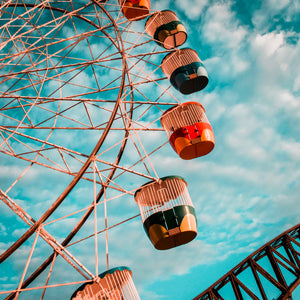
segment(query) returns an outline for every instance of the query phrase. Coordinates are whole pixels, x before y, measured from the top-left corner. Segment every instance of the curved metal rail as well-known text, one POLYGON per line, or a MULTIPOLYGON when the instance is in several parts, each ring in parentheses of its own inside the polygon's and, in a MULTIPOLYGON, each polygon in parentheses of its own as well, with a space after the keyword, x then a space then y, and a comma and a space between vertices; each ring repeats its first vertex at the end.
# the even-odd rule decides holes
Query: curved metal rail
MULTIPOLYGON (((84 165, 65 190, 55 202, 38 221, 34 223, 28 231, 8 249, 1 255, 1 261, 3 261, 12 254, 15 250, 19 248, 23 242, 31 236, 31 235, 39 225, 49 217, 64 199, 80 179, 88 167, 103 143, 115 118, 115 116, 120 104, 124 87, 125 76, 127 72, 126 61, 123 56, 123 67, 124 71, 122 77, 122 82, 114 109, 106 127, 102 135, 94 149, 86 161, 84 165)), ((66 246, 72 239, 80 229, 93 211, 93 207, 91 207, 63 242, 61 246, 66 246)), ((54 253, 34 272, 27 279, 22 285, 22 288, 26 287, 31 282, 50 264, 55 256, 55 249, 54 253)), ((126 144, 129 131, 125 130, 123 143, 120 147, 120 149, 115 161, 115 167, 113 167, 108 177, 107 182, 111 179, 116 170, 122 156, 126 144)), ((103 186, 98 194, 96 202, 99 202, 104 192, 103 186)), ((118 51, 123 54, 123 47, 121 38, 119 38, 119 42, 121 42, 121 47, 118 51)), ((10 299, 16 295, 13 293, 6 298, 10 299)), ((130 113, 130 117, 132 117, 132 105, 131 103, 130 113)), ((112 41, 118 49, 118 45, 112 40, 112 41)), ((111 21, 114 25, 114 20, 110 18, 111 21)), ((97 28, 98 28, 97 24, 93 24, 97 28)), ((101 9, 105 10, 104 8, 100 6, 101 9)), ((118 33, 118 28, 116 30, 118 33)))
MULTIPOLYGON (((82 167, 64 191, 38 220, 12 245, 5 252, 0 255, 0 264, 4 261, 22 245, 27 239, 31 237, 33 233, 37 230, 40 225, 48 219, 51 215, 60 205, 75 186, 86 171, 90 165, 95 156, 98 152, 106 138, 109 131, 113 123, 119 107, 125 83, 125 72, 123 72, 122 77, 122 81, 117 99, 109 120, 104 131, 92 152, 82 167)), ((125 59, 123 54, 123 65, 125 69, 125 59)), ((96 28, 98 26, 95 24, 96 28)), ((115 44, 117 48, 119 47, 115 44)), ((119 51, 122 53, 122 50, 119 51)), ((114 41, 111 42, 115 43, 114 41)), ((57 8, 54 9, 57 10, 57 8)))
MULTIPOLYGON (((110 172, 103 186, 97 195, 96 199, 96 203, 99 203, 104 194, 105 190, 105 186, 109 184, 109 182, 112 178, 117 170, 117 166, 121 159, 126 145, 128 140, 127 138, 129 134, 129 130, 125 130, 124 138, 122 143, 118 154, 114 163, 114 166, 110 172)), ((57 254, 55 249, 52 254, 23 282, 21 288, 26 288, 30 284, 50 265, 57 254)), ((62 241, 61 246, 65 247, 69 244, 79 231, 88 219, 94 210, 94 208, 91 204, 91 206, 86 212, 73 229, 66 238, 62 241)), ((124 65, 124 69, 123 76, 126 75, 130 83, 131 81, 127 68, 127 64, 125 59, 124 65)), ((133 100, 131 102, 129 110, 129 115, 132 119, 133 109, 133 100)), ((9 300, 14 298, 16 294, 16 291, 5 298, 5 300, 9 300)), ((110 17, 108 12, 101 6, 100 6, 103 11, 108 15, 113 24, 116 22, 110 17)), ((121 90, 118 99, 118 104, 114 105, 116 110, 118 106, 121 98, 121 90)), ((120 42, 123 49, 122 39, 120 38, 119 42, 120 42)), ((120 36, 118 28, 115 26, 116 30, 120 36)), ((97 25, 93 23, 93 25, 97 27, 97 25)), ((122 79, 123 83, 124 83, 124 78, 122 79)), ((120 89, 123 90, 124 86, 120 89)), ((130 95, 133 97, 133 94, 130 95)))

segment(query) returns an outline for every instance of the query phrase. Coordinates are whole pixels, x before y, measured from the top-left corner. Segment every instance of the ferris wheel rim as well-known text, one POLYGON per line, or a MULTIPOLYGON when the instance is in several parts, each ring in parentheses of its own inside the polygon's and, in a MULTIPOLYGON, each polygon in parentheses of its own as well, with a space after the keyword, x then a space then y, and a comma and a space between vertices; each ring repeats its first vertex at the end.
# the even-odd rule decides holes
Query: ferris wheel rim
MULTIPOLYGON (((11 246, 5 252, 0 255, 0 264, 4 261, 20 247, 36 230, 55 210, 64 200, 81 178, 86 170, 101 147, 105 140, 114 120, 116 113, 121 101, 121 99, 125 84, 125 76, 127 72, 127 68, 125 67, 126 61, 123 49, 119 49, 112 37, 100 28, 98 28, 112 41, 116 48, 122 56, 122 62, 123 68, 121 84, 119 90, 118 96, 106 127, 97 143, 87 159, 84 164, 68 186, 58 198, 54 202, 48 210, 44 213, 40 219, 36 221, 34 225, 27 230, 24 235, 20 238, 11 246)), ((98 4, 95 0, 94 2, 104 11, 111 21, 119 36, 119 42, 121 42, 121 47, 124 48, 118 27, 114 20, 103 6, 98 4)), ((120 160, 127 141, 126 137, 123 141, 124 145, 122 145, 120 151, 116 160, 119 161, 120 160)), ((60 12, 66 13, 66 11, 55 7, 45 7, 47 8, 56 10, 60 12)), ((35 7, 35 4, 29 4, 28 7, 35 7)), ((17 6, 26 6, 26 4, 17 4, 17 6)), ((89 19, 84 18, 85 21, 91 23, 89 19)), ((83 19, 81 15, 75 15, 78 17, 83 19)), ((98 27, 94 22, 93 26, 98 27)), ((117 168, 115 166, 114 170, 117 168)), ((127 134, 125 131, 125 135, 127 134)))
MULTIPOLYGON (((130 75, 130 71, 128 68, 127 61, 125 57, 125 52, 123 42, 121 35, 119 31, 119 25, 117 25, 114 19, 110 18, 112 22, 114 28, 118 33, 119 38, 118 42, 119 48, 115 47, 120 50, 122 50, 118 52, 122 55, 123 66, 122 77, 122 92, 120 86, 118 98, 115 104, 114 109, 114 116, 116 115, 116 111, 122 101, 121 97, 125 87, 125 79, 125 75, 129 82, 126 87, 132 90, 134 89, 134 85, 131 80, 130 75)), ((41 272, 52 262, 55 255, 55 250, 52 255, 51 255, 33 272, 29 276, 26 280, 22 282, 22 288, 27 285, 31 283, 34 279, 38 277, 41 272)), ((115 160, 115 163, 117 166, 113 166, 107 180, 113 177, 116 170, 121 159, 127 142, 127 138, 129 134, 130 130, 128 127, 125 131, 123 141, 118 154, 115 160)), ((68 244, 80 229, 89 216, 93 211, 94 207, 91 207, 90 214, 85 214, 81 220, 80 220, 62 243, 62 245, 68 245, 68 244), (78 230, 75 228, 79 227, 78 230)), ((86 161, 86 165, 91 163, 97 152, 97 147, 100 141, 99 140, 93 151, 90 154, 86 161), (87 161, 89 160, 91 162, 88 164, 87 161)), ((113 115, 112 113, 110 119, 112 123, 106 125, 106 128, 108 128, 106 135, 107 136, 113 122, 113 115)), ((130 101, 126 101, 130 103, 130 108, 129 112, 132 117, 133 111, 133 99, 130 101)), ((105 10, 101 3, 95 0, 91 0, 91 3, 93 3, 105 10)), ((100 199, 103 195, 104 191, 104 187, 103 186, 97 196, 100 199)), ((9 294, 6 299, 12 299, 16 292, 9 294)), ((77 177, 79 181, 82 177, 78 171, 77 177)), ((36 228, 31 227, 30 229, 33 235, 36 228)), ((157 81, 167 79, 164 76, 163 78, 157 79, 157 81)), ((163 54, 166 51, 155 51, 163 54)), ((153 80, 147 79, 144 84, 153 80)), ((154 177, 146 176, 147 179, 152 179, 154 177)), ((104 135, 102 134, 100 139, 104 136, 102 144, 105 139, 104 135)), ((133 93, 129 93, 131 98, 133 98, 133 93)), ((174 103, 167 103, 164 105, 171 105, 174 103)), ((39 218, 40 224, 44 221, 39 218)), ((82 174, 84 173, 83 166, 80 171, 82 170, 82 174)), ((62 12, 59 8, 55 10, 62 12)), ((15 248, 18 249, 22 244, 15 248)), ((31 235, 28 235, 27 240, 31 235)), ((100 144, 98 150, 101 148, 100 144)), ((73 187, 76 185, 75 181, 73 187)), ((22 3, 20 6, 24 6, 22 3)), ((107 12, 108 16, 110 14, 107 12)), ((70 182, 72 183, 74 179, 70 182)), ((156 81, 154 78, 153 81, 156 81)), ((135 217, 140 216, 136 215, 135 217)))

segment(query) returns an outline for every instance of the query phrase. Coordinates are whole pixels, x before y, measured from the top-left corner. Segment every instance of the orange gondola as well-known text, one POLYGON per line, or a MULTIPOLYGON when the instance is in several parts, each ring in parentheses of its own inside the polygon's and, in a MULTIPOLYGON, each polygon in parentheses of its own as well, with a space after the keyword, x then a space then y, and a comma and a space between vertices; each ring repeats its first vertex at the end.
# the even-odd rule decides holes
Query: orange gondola
POLYGON ((145 18, 149 15, 150 11, 151 3, 150 5, 150 0, 118 0, 124 15, 128 20, 133 21, 140 20, 145 18))
POLYGON ((148 18, 145 25, 145 29, 148 34, 153 37, 156 42, 160 45, 167 49, 171 49, 180 46, 185 42, 187 38, 187 34, 185 28, 181 22, 177 17, 175 13, 170 10, 164 10, 155 13, 148 18))
POLYGON ((167 134, 171 145, 175 151, 181 158, 186 160, 205 155, 212 151, 215 146, 213 129, 206 116, 204 107, 199 102, 188 102, 170 108, 161 116, 161 123, 167 134))
POLYGON ((208 76, 207 72, 196 51, 190 48, 186 48, 179 50, 179 49, 166 55, 161 64, 162 71, 169 79, 172 85, 182 93, 185 94, 190 94, 201 90, 207 86, 208 82, 208 76))
POLYGON ((197 233, 197 222, 194 208, 187 190, 187 184, 185 180, 178 176, 169 176, 161 178, 159 181, 151 181, 140 188, 135 194, 135 200, 139 207, 145 231, 155 248, 159 250, 164 250, 176 247, 188 243, 196 237, 197 233))

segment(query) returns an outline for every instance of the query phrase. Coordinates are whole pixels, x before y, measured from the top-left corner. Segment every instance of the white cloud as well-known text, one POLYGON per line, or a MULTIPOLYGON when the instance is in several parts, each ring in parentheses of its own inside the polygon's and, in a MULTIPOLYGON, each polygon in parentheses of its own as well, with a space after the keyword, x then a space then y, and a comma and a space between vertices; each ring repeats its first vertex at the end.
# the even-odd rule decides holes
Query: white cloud
POLYGON ((213 246, 208 244, 203 241, 197 239, 186 245, 166 251, 160 251, 156 250, 148 239, 142 228, 142 221, 139 219, 126 225, 122 228, 113 230, 110 234, 112 251, 112 264, 117 265, 123 262, 131 266, 134 273, 135 280, 138 286, 142 282, 153 282, 158 278, 169 279, 172 275, 179 274, 186 274, 194 264, 194 258, 196 255, 200 258, 200 262, 206 264, 213 260, 217 255, 213 246), (133 249, 132 247, 122 247, 130 243, 134 248, 134 256, 128 255, 133 249), (181 264, 173 264, 180 258, 181 264), (123 252, 118 251, 114 252, 121 247, 123 252))
POLYGON ((300 90, 300 75, 296 77, 294 82, 293 89, 294 92, 299 92, 300 90))
POLYGON ((223 53, 223 49, 232 49, 240 47, 247 35, 247 31, 243 27, 239 25, 230 7, 229 3, 223 4, 218 3, 210 6, 207 11, 204 18, 204 23, 201 29, 202 34, 206 41, 213 45, 219 53, 223 53))
POLYGON ((285 0, 284 1, 274 0, 268 0, 263 2, 258 10, 254 11, 252 18, 252 21, 256 28, 263 31, 267 31, 275 22, 280 28, 283 22, 287 22, 296 21, 300 10, 300 6, 298 1, 285 0))
POLYGON ((258 34, 255 38, 253 44, 254 47, 257 52, 260 55, 270 56, 274 54, 284 43, 284 33, 282 32, 279 33, 271 32, 263 35, 258 34))
POLYGON ((246 72, 249 67, 250 63, 244 58, 240 54, 233 50, 233 51, 223 53, 221 56, 215 56, 211 58, 206 59, 204 62, 206 69, 209 70, 209 78, 212 82, 216 81, 220 82, 227 82, 231 80, 236 78, 240 74, 246 72))
POLYGON ((291 4, 292 1, 290 0, 282 0, 284 1, 278 0, 267 0, 266 3, 266 4, 270 9, 279 11, 280 10, 281 10, 291 4))
POLYGON ((207 0, 200 1, 198 0, 190 0, 184 1, 176 0, 175 3, 179 10, 183 11, 185 15, 186 15, 188 19, 193 20, 199 19, 200 16, 203 11, 203 10, 209 3, 209 1, 207 0))

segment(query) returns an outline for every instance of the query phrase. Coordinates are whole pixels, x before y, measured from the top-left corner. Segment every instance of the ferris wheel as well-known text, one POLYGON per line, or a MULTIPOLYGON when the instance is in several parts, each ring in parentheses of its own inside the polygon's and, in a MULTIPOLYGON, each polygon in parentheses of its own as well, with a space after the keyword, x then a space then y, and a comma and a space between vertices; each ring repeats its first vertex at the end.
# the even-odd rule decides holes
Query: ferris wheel
POLYGON ((0 145, 1 164, 7 175, 0 187, 0 194, 5 230, 1 239, 4 248, 0 257, 1 268, 9 279, 7 286, 0 294, 7 299, 45 299, 66 290, 75 292, 68 295, 73 299, 83 299, 88 294, 96 299, 138 299, 130 268, 111 265, 110 244, 110 229, 123 225, 134 218, 141 218, 145 231, 154 247, 159 250, 166 250, 192 241, 197 234, 196 216, 185 179, 177 174, 157 174, 160 151, 175 151, 180 159, 191 159, 208 154, 214 147, 213 130, 206 116, 204 107, 198 102, 182 102, 177 95, 198 92, 208 84, 208 76, 196 50, 182 47, 188 35, 184 26, 173 11, 153 11, 149 0, 65 1, 1 1, 0 35, 1 39, 0 66, 0 145))

